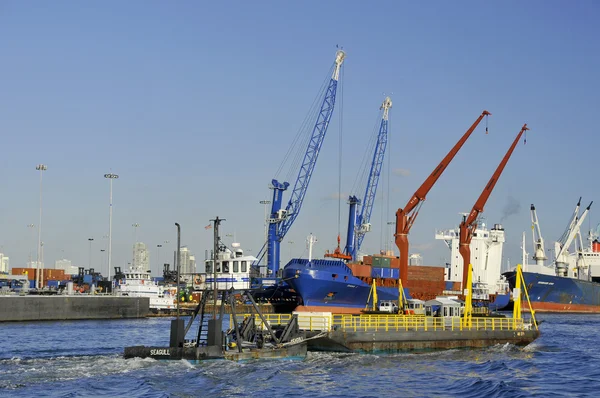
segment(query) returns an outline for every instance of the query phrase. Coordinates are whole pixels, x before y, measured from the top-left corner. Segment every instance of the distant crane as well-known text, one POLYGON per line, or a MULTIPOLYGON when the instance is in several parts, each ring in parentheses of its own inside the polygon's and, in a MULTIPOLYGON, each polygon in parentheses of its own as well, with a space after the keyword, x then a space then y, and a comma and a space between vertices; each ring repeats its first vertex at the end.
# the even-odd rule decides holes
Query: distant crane
POLYGON ((538 266, 544 266, 544 262, 547 258, 545 254, 544 241, 541 232, 536 210, 534 204, 532 204, 530 209, 531 213, 532 227, 532 233, 534 245, 534 254, 533 259, 538 266))
POLYGON ((568 227, 559 241, 555 242, 555 256, 556 274, 559 276, 568 276, 568 249, 573 242, 574 238, 579 234, 580 228, 590 209, 593 203, 593 200, 579 217, 578 215, 580 206, 581 197, 575 209, 574 214, 568 227))
POLYGON ((484 117, 492 114, 485 110, 455 145, 419 188, 413 195, 404 208, 399 208, 396 213, 396 224, 395 241, 400 253, 400 279, 407 282, 408 276, 408 265, 409 249, 408 234, 419 212, 421 205, 425 200, 428 193, 472 133, 484 117))
MULTIPOLYGON (((279 269, 280 259, 280 244, 289 230, 299 213, 329 124, 334 108, 341 67, 346 55, 344 51, 338 50, 335 58, 333 72, 320 107, 304 157, 289 201, 285 209, 281 209, 283 192, 291 185, 287 182, 280 183, 277 179, 273 179, 270 187, 273 191, 273 197, 271 211, 269 218, 268 236, 266 244, 267 250, 267 266, 270 274, 275 277, 279 269)), ((258 256, 259 260, 264 255, 264 245, 258 256)))
POLYGON ((352 195, 347 199, 350 206, 346 241, 346 245, 343 254, 339 248, 340 241, 338 235, 338 246, 333 253, 324 256, 356 261, 358 254, 366 233, 371 230, 370 220, 373 207, 375 201, 378 183, 382 168, 388 139, 388 130, 389 110, 392 106, 392 100, 388 95, 383 102, 380 108, 382 111, 382 117, 378 134, 363 201, 360 213, 357 212, 357 207, 361 202, 356 196, 352 195))
POLYGON ((459 252, 463 260, 463 279, 462 283, 463 289, 470 289, 467 285, 468 273, 471 266, 470 249, 470 245, 473 235, 477 228, 477 218, 484 210, 485 205, 514 150, 523 133, 528 130, 527 124, 524 124, 492 176, 483 190, 468 216, 464 216, 460 225, 459 240, 459 252))

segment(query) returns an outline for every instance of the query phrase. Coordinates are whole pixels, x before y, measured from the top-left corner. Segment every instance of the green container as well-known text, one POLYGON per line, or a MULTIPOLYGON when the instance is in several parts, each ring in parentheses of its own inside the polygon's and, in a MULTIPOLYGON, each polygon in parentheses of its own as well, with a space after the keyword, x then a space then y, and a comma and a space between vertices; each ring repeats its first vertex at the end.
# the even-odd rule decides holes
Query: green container
POLYGON ((379 267, 384 268, 390 268, 391 266, 391 259, 386 257, 384 257, 380 258, 381 262, 380 261, 379 267))

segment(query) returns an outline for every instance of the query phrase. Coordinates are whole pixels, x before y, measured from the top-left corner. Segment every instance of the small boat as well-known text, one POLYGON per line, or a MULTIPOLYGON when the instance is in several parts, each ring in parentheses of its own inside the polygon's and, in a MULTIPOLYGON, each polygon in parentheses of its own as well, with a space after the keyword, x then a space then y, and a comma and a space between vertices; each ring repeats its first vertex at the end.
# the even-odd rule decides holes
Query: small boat
POLYGON ((176 297, 171 294, 170 290, 158 284, 156 281, 152 280, 150 271, 141 269, 141 267, 135 267, 131 266, 128 271, 122 274, 124 277, 116 281, 115 295, 119 296, 140 297, 149 297, 150 300, 149 305, 150 310, 155 312, 166 311, 170 311, 176 309, 176 297))

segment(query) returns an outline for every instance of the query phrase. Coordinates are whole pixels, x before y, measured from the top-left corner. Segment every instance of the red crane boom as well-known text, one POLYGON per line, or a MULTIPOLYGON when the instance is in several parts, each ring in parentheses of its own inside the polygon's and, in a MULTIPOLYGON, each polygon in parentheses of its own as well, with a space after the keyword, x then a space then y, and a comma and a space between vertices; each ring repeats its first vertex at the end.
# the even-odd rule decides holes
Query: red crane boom
POLYGON ((404 208, 399 208, 396 213, 396 226, 395 241, 400 253, 400 279, 406 283, 408 276, 408 265, 409 249, 408 234, 419 212, 420 206, 425 199, 427 194, 469 137, 481 121, 485 116, 492 115, 485 109, 479 117, 455 145, 419 188, 413 195, 404 208))
POLYGON ((527 125, 525 123, 515 139, 494 173, 480 195, 468 216, 463 217, 463 220, 460 225, 460 232, 459 251, 463 260, 463 280, 462 285, 465 290, 467 287, 467 275, 470 264, 470 245, 473 235, 477 227, 477 219, 480 213, 484 212, 484 207, 496 184, 515 148, 523 133, 528 130, 527 125))

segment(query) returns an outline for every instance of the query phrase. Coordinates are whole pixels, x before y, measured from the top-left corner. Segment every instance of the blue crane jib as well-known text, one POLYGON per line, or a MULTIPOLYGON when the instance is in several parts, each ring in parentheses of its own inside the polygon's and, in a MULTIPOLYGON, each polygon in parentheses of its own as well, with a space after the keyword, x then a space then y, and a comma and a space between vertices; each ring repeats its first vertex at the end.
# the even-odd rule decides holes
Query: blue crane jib
POLYGON ((345 251, 347 255, 351 256, 352 260, 356 261, 358 252, 360 249, 366 233, 370 231, 370 220, 376 195, 378 183, 381 172, 388 139, 388 122, 389 110, 392 106, 392 102, 390 97, 386 97, 380 108, 383 110, 382 118, 368 178, 362 207, 358 215, 356 209, 360 202, 354 195, 349 197, 350 210, 345 251))
POLYGON ((283 192, 291 185, 287 182, 281 183, 273 178, 270 188, 274 190, 271 211, 268 223, 267 252, 267 267, 272 276, 276 276, 280 264, 280 244, 289 230, 299 213, 329 124, 335 105, 340 70, 345 57, 345 51, 337 50, 332 75, 324 95, 310 139, 289 201, 285 209, 281 209, 283 192))

